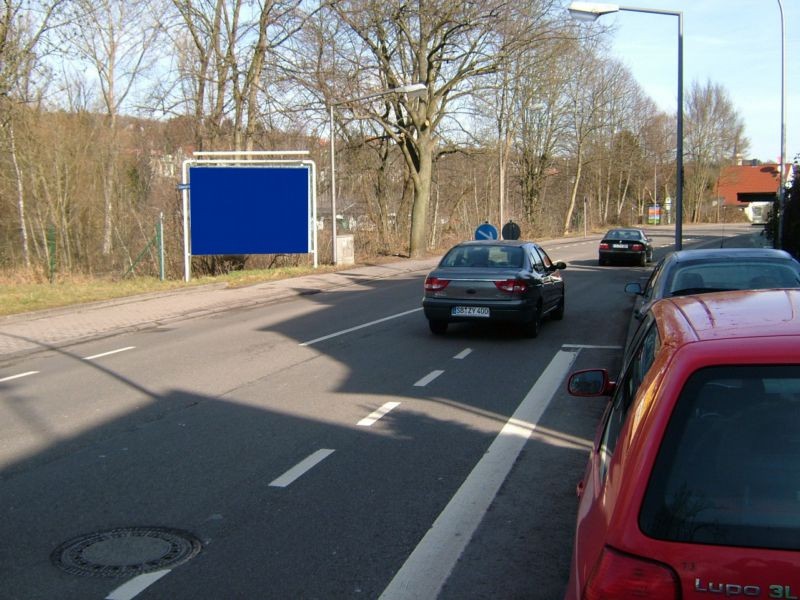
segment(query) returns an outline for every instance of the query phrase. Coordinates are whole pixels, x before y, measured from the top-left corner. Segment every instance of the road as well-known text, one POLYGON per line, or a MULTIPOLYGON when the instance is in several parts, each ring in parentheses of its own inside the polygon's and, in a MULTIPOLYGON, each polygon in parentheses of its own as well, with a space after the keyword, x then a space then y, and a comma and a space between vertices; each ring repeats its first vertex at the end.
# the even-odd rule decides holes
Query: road
MULTIPOLYGON (((563 379, 573 369, 599 366, 617 369, 632 300, 621 292, 626 282, 646 276, 650 267, 596 267, 596 238, 544 245, 553 259, 566 261, 567 309, 564 321, 547 321, 537 340, 469 324, 450 327, 446 336, 431 336, 420 308, 423 273, 376 281, 260 307, 250 307, 97 340, 0 365, 0 599, 44 599, 433 598, 560 598, 566 585, 576 504, 575 492, 604 400, 571 398, 563 393, 563 379), (158 570, 142 575, 136 569, 157 555, 158 570), (70 540, 100 533, 72 546, 70 540)), ((685 230, 685 245, 714 243, 720 228, 685 230)), ((657 257, 672 243, 670 231, 656 232, 657 257)))

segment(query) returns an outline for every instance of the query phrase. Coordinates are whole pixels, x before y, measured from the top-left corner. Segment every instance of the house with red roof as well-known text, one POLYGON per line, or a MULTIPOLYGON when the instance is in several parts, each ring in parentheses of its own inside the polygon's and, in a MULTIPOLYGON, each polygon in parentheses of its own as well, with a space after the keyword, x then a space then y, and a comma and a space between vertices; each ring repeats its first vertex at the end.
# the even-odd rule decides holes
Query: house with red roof
MULTIPOLYGON (((734 207, 744 211, 750 220, 755 223, 766 222, 766 218, 778 196, 779 183, 778 176, 778 165, 774 163, 764 164, 739 164, 726 167, 722 169, 717 185, 717 198, 722 201, 723 207, 734 207)), ((793 170, 791 163, 786 163, 784 167, 784 180, 790 182, 793 170)))

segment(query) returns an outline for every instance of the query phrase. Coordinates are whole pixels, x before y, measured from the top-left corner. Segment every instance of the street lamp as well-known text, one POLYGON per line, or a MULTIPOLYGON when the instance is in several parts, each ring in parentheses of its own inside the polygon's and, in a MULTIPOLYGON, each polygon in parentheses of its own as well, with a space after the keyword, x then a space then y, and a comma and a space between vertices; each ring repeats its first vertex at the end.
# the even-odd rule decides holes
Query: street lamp
POLYGON ((620 11, 625 11, 658 14, 678 17, 678 63, 677 118, 677 149, 676 161, 677 165, 676 182, 676 209, 675 250, 682 250, 683 191, 683 17, 682 12, 632 7, 624 7, 612 4, 589 2, 572 2, 568 8, 571 16, 580 21, 594 21, 603 15, 620 11))
POLYGON ((785 125, 786 115, 786 98, 785 85, 786 75, 785 52, 786 45, 785 38, 785 26, 783 6, 781 0, 777 0, 779 7, 781 22, 781 102, 780 157, 778 169, 779 190, 778 191, 778 230, 775 239, 775 247, 779 248, 783 248, 783 229, 785 196, 784 173, 784 166, 786 150, 786 129, 785 125))
POLYGON ((330 103, 330 151, 331 173, 331 196, 332 226, 333 246, 332 251, 333 265, 338 264, 337 257, 336 189, 335 182, 335 147, 334 108, 341 105, 385 96, 395 94, 406 94, 408 98, 417 98, 423 96, 427 91, 427 86, 423 83, 414 83, 392 88, 363 96, 330 103))

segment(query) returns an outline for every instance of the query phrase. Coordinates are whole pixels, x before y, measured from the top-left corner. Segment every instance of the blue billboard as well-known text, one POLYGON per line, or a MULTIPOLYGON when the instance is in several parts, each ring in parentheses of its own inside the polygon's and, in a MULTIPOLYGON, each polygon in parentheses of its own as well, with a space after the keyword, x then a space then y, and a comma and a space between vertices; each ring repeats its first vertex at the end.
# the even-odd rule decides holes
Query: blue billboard
POLYGON ((311 167, 306 164, 300 166, 283 167, 269 166, 190 166, 189 173, 190 255, 199 255, 306 253, 311 252, 313 247, 312 178, 311 167))

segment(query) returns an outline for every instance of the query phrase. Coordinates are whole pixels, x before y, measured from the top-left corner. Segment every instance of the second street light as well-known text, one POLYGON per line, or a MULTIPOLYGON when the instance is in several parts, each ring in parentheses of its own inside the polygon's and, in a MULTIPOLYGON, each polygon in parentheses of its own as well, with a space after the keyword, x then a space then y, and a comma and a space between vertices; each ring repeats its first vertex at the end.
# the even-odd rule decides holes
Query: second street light
POLYGON ((682 250, 683 191, 683 17, 682 12, 632 7, 625 7, 614 4, 587 2, 572 2, 568 7, 571 17, 581 21, 593 21, 603 15, 620 11, 625 11, 665 15, 678 17, 678 67, 677 112, 676 184, 676 191, 675 214, 676 218, 675 241, 675 250, 682 250))
POLYGON ((363 96, 334 102, 330 103, 330 137, 331 191, 332 229, 333 244, 332 253, 332 259, 334 265, 338 264, 337 249, 336 197, 335 174, 335 140, 334 117, 334 108, 341 105, 385 96, 395 94, 405 94, 409 98, 415 98, 423 96, 427 91, 427 86, 423 83, 415 83, 388 89, 363 96))

